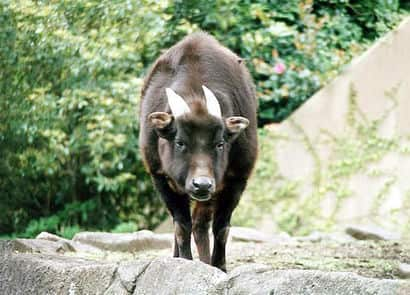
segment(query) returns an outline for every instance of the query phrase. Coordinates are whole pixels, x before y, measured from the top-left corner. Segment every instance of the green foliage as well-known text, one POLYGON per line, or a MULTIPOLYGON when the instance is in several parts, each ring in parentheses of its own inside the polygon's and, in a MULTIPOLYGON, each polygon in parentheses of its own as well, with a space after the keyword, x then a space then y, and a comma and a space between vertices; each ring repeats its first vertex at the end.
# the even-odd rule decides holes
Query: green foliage
POLYGON ((133 222, 125 222, 117 225, 112 231, 112 232, 117 233, 123 233, 134 232, 138 230, 139 229, 137 224, 133 222))
POLYGON ((366 38, 370 39, 377 38, 381 34, 386 32, 392 28, 394 24, 398 22, 399 15, 398 13, 400 6, 404 6, 407 1, 391 0, 362 0, 358 1, 346 0, 334 0, 330 1, 326 0, 320 0, 315 2, 315 5, 320 12, 318 13, 328 13, 335 10, 338 13, 343 13, 351 16, 353 22, 361 28, 366 38))
POLYGON ((177 1, 166 9, 171 16, 170 22, 170 44, 187 33, 199 29, 206 30, 245 59, 255 80, 260 103, 259 121, 260 125, 283 120, 328 81, 337 75, 344 65, 365 48, 365 44, 369 43, 396 25, 399 20, 399 0, 358 1, 340 0, 327 1, 323 0, 314 1, 310 0, 272 1, 261 0, 251 1, 218 0, 216 1, 177 1), (285 71, 275 71, 277 65, 285 65, 285 71))
POLYGON ((145 46, 154 38, 156 27, 161 20, 154 8, 160 9, 159 5, 147 2, 141 7, 137 3, 129 5, 125 2, 77 1, 54 1, 50 2, 12 1, 0 5, 0 56, 1 68, 0 90, 1 118, 0 133, 1 175, 0 179, 1 195, 0 209, 3 213, 0 219, 0 233, 18 232, 25 236, 32 236, 43 230, 69 235, 67 228, 78 226, 90 228, 110 229, 122 220, 134 221, 141 228, 151 228, 158 224, 165 215, 165 211, 144 170, 138 154, 137 100, 141 83, 140 77, 147 59, 152 59, 150 48, 145 46))

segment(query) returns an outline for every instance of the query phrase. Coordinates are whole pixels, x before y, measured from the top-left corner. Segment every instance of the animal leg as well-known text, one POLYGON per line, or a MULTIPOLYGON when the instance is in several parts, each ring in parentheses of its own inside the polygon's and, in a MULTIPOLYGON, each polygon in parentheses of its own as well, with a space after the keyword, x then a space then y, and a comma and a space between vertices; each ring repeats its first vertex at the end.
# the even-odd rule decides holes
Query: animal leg
POLYGON ((179 257, 188 259, 192 259, 191 244, 191 236, 192 224, 190 212, 189 199, 188 195, 180 195, 174 192, 169 186, 164 176, 160 175, 153 176, 154 183, 166 205, 173 219, 175 229, 174 244, 174 257, 179 257))
POLYGON ((246 180, 241 179, 238 179, 227 182, 222 192, 218 195, 216 207, 214 214, 214 219, 212 228, 214 236, 214 246, 212 256, 212 265, 226 272, 226 243, 228 238, 231 218, 233 210, 234 210, 238 203, 242 193, 246 185, 246 180))
POLYGON ((210 264, 211 262, 210 254, 209 235, 209 231, 210 223, 212 216, 212 204, 209 202, 201 203, 203 202, 197 202, 195 207, 193 211, 193 233, 199 256, 200 260, 205 263, 210 264))

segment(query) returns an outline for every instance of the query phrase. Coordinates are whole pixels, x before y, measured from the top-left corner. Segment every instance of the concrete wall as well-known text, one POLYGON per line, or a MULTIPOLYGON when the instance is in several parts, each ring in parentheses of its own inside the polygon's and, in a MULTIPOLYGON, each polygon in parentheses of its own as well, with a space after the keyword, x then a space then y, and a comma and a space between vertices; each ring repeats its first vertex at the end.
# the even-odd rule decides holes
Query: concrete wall
MULTIPOLYGON (((313 96, 282 124, 269 126, 265 128, 278 139, 275 145, 276 160, 281 177, 298 184, 298 197, 301 204, 308 204, 309 199, 315 202, 317 220, 328 220, 331 224, 342 225, 349 223, 373 223, 404 232, 409 231, 410 205, 410 17, 395 30, 380 40, 361 56, 357 58, 333 81, 313 96)), ((305 217, 301 214, 301 224, 305 217)))

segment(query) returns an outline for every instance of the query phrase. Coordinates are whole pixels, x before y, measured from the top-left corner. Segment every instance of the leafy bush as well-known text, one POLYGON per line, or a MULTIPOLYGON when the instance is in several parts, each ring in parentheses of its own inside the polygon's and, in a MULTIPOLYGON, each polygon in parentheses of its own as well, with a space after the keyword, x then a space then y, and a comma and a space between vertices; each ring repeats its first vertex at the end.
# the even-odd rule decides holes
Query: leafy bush
POLYGON ((152 53, 146 45, 154 37, 156 24, 162 20, 153 13, 153 8, 161 6, 147 2, 144 7, 134 4, 93 1, 53 1, 50 5, 42 2, 20 1, 0 4, 0 42, 1 82, 0 147, 1 152, 0 171, 1 203, 0 233, 20 232, 24 236, 32 236, 43 230, 62 233, 67 227, 79 225, 90 228, 110 229, 122 220, 132 221, 140 227, 152 228, 160 222, 165 215, 165 210, 155 193, 141 163, 138 152, 137 101, 141 81, 140 76, 147 58, 152 53), (140 31, 140 25, 144 25, 147 31, 140 31))
POLYGON ((137 224, 133 222, 125 222, 118 224, 113 230, 112 228, 112 232, 117 233, 121 233, 134 232, 138 230, 139 228, 137 224))
POLYGON ((365 48, 364 44, 368 43, 393 27, 399 20, 399 0, 358 1, 348 0, 315 1, 311 0, 298 0, 284 1, 274 0, 244 1, 221 0, 213 1, 177 1, 173 6, 169 6, 167 12, 171 14, 170 26, 172 33, 172 42, 188 32, 199 28, 209 32, 240 55, 245 58, 255 80, 260 101, 259 125, 283 120, 288 116, 317 90, 336 75, 347 62, 365 48), (276 71, 278 65, 286 66, 283 71, 276 71))

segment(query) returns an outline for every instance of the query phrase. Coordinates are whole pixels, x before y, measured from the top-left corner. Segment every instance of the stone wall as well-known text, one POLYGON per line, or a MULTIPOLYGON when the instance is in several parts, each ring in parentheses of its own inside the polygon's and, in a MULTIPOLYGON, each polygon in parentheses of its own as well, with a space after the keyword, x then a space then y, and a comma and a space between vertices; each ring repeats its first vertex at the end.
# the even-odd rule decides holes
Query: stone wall
POLYGON ((261 188, 255 188, 256 181, 252 180, 236 217, 246 213, 251 200, 256 200, 266 207, 270 203, 273 211, 263 209, 264 218, 259 226, 271 231, 271 224, 279 224, 280 229, 296 231, 305 227, 309 232, 312 228, 321 229, 349 223, 376 224, 388 228, 398 230, 404 234, 409 233, 410 221, 410 17, 396 29, 380 40, 364 54, 356 59, 331 83, 316 94, 303 105, 288 119, 280 124, 268 126, 263 132, 271 143, 262 142, 260 160, 254 178, 263 179, 265 183, 262 193, 266 192, 265 200, 260 195, 261 188), (270 176, 265 176, 263 170, 267 171, 266 162, 275 167, 270 176))

